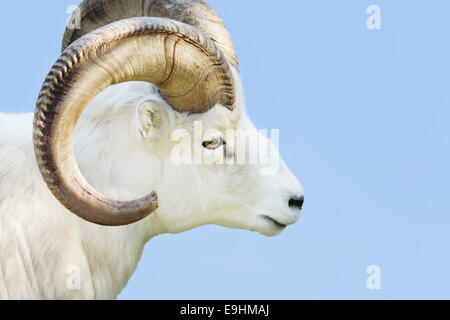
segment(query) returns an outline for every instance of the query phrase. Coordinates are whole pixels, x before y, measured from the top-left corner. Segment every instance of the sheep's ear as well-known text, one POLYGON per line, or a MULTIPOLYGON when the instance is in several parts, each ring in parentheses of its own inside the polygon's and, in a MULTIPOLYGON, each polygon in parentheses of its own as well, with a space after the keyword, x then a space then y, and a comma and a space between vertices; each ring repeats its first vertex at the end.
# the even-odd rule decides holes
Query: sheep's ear
POLYGON ((166 120, 167 115, 166 111, 166 107, 163 101, 155 99, 149 99, 151 100, 146 100, 139 103, 137 109, 136 113, 137 117, 137 125, 139 134, 145 139, 158 136, 163 127, 166 120))

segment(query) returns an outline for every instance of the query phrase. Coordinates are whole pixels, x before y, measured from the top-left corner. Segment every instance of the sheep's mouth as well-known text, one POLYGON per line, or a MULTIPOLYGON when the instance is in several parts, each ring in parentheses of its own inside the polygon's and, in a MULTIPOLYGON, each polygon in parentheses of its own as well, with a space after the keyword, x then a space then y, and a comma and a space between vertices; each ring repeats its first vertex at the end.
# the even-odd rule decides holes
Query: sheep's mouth
POLYGON ((272 218, 266 215, 264 215, 263 218, 267 221, 271 223, 277 227, 281 229, 283 229, 287 227, 287 225, 285 224, 283 224, 272 218))

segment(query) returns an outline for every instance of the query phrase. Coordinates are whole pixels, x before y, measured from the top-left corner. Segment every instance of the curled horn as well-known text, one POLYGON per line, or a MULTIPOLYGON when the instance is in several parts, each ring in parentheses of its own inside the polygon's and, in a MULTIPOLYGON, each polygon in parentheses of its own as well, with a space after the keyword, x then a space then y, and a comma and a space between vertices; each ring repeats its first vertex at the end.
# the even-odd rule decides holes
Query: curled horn
MULTIPOLYGON (((159 206, 155 192, 144 198, 131 201, 117 201, 102 194, 89 185, 81 173, 75 159, 73 140, 76 126, 82 112, 92 99, 103 90, 112 85, 128 81, 146 81, 156 85, 164 98, 178 112, 203 113, 218 103, 233 110, 235 102, 234 82, 230 67, 223 53, 211 39, 198 29, 185 23, 164 18, 139 17, 117 21, 90 32, 68 45, 50 71, 44 83, 37 102, 34 120, 33 142, 39 168, 46 183, 56 198, 68 209, 83 219, 100 225, 115 226, 131 224, 148 216, 159 206)), ((85 5, 96 3, 114 3, 114 8, 118 10, 124 1, 84 1, 84 7, 93 9, 86 19, 90 21, 96 16, 106 15, 106 12, 85 5)), ((146 1, 128 1, 132 3, 148 4, 146 1)), ((145 10, 157 10, 153 8, 144 5, 145 10)), ((72 35, 69 39, 74 40, 78 36, 72 35)), ((185 4, 191 1, 178 1, 185 4)), ((161 2, 155 1, 155 6, 161 2)))
POLYGON ((238 61, 232 39, 223 21, 216 12, 204 0, 84 0, 80 5, 74 17, 77 21, 73 24, 77 28, 67 28, 64 35, 62 46, 63 50, 71 43, 87 33, 113 22, 124 19, 135 17, 163 17, 182 22, 191 25, 206 34, 219 48, 224 54, 229 63, 238 68, 238 61))

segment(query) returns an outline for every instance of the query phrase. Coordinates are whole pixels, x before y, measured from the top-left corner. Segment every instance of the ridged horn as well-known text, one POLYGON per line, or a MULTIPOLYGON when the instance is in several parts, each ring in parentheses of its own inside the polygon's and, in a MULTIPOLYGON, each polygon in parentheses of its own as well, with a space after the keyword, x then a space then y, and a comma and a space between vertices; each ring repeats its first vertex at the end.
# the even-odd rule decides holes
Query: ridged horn
POLYGON ((214 9, 203 0, 84 0, 74 14, 70 25, 65 32, 62 45, 63 50, 71 43, 87 33, 113 22, 123 19, 135 17, 163 17, 182 22, 191 25, 206 34, 221 50, 229 63, 238 68, 238 61, 232 39, 223 21, 219 16, 214 9))
POLYGON ((69 45, 51 69, 44 83, 38 99, 35 112, 33 138, 35 151, 39 168, 47 185, 54 195, 65 207, 85 220, 101 225, 112 226, 126 225, 144 219, 157 208, 157 198, 155 192, 145 198, 132 201, 117 201, 102 194, 89 185, 81 173, 75 160, 73 139, 77 123, 83 110, 96 95, 109 86, 128 81, 146 81, 156 85, 167 102, 177 111, 197 113, 206 111, 218 103, 232 109, 234 104, 234 87, 231 70, 223 54, 209 38, 195 28, 184 23, 162 18, 146 18, 142 17, 118 21, 91 32, 69 45))

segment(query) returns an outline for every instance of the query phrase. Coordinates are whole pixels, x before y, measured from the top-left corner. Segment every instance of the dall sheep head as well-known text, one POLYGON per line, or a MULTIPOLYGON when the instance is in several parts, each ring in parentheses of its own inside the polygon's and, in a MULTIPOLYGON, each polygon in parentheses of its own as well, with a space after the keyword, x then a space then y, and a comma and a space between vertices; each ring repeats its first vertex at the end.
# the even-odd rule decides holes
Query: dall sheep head
POLYGON ((230 36, 222 21, 214 10, 202 0, 129 0, 124 7, 121 0, 84 0, 80 6, 81 30, 66 30, 63 42, 63 52, 48 74, 38 98, 34 121, 33 140, 39 168, 47 185, 57 199, 69 210, 83 219, 100 225, 115 226, 131 224, 149 216, 158 206, 157 194, 153 193, 146 197, 132 201, 117 201, 102 194, 89 185, 81 173, 75 160, 73 139, 77 123, 83 111, 93 98, 107 87, 129 81, 146 81, 156 85, 165 101, 177 112, 204 113, 219 103, 231 110, 235 107, 235 83, 230 65, 237 67, 238 63, 230 36))

